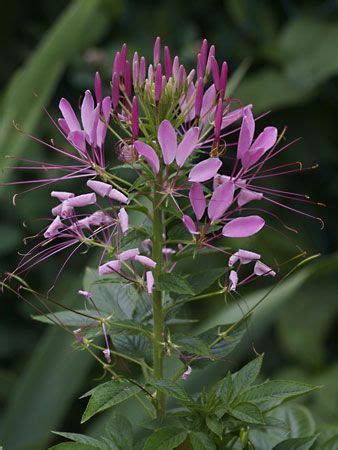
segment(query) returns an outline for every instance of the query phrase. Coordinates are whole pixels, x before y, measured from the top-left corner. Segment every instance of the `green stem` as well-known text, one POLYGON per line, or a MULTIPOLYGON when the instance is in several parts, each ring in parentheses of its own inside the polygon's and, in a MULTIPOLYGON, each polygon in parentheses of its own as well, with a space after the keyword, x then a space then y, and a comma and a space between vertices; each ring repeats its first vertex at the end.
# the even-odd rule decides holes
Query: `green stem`
MULTIPOLYGON (((153 316, 154 326, 153 330, 154 334, 153 349, 153 373, 155 378, 163 378, 163 351, 164 325, 162 292, 155 289, 152 296, 153 304, 153 316)), ((155 286, 162 269, 162 255, 163 233, 163 227, 162 212, 159 206, 161 198, 161 196, 154 187, 153 204, 153 232, 152 241, 153 251, 152 255, 154 260, 157 264, 153 272, 155 280, 155 286)), ((165 413, 165 397, 162 392, 157 392, 157 404, 156 406, 158 418, 163 418, 165 413)))

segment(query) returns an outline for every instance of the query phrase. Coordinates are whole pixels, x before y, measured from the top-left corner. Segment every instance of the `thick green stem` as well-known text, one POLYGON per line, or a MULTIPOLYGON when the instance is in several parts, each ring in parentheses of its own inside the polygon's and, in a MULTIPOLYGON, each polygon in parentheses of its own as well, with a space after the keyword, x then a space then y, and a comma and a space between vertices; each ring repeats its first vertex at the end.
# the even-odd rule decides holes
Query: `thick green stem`
MULTIPOLYGON (((164 329, 163 306, 163 293, 155 289, 152 296, 153 302, 153 314, 154 326, 153 330, 154 334, 153 352, 154 376, 156 378, 163 378, 163 351, 164 329)), ((153 233, 152 240, 153 252, 152 254, 153 258, 157 264, 153 272, 156 284, 157 281, 162 269, 162 255, 163 231, 163 221, 161 209, 159 205, 160 203, 161 197, 154 188, 153 203, 153 233)), ((157 414, 159 418, 163 418, 165 413, 165 397, 162 392, 157 392, 157 414)))

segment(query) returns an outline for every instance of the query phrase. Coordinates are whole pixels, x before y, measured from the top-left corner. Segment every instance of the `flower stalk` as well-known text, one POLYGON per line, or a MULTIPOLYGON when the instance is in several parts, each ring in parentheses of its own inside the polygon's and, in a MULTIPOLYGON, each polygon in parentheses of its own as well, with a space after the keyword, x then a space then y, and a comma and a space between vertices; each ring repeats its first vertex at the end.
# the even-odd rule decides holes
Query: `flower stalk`
MULTIPOLYGON (((153 308, 153 332, 154 336, 153 345, 153 376, 158 379, 163 378, 163 351, 164 329, 163 302, 163 292, 155 288, 152 294, 153 308)), ((162 268, 163 227, 163 222, 162 211, 160 207, 161 195, 158 191, 156 185, 154 185, 153 200, 153 229, 152 242, 153 252, 152 256, 156 264, 153 272, 156 285, 162 268)), ((163 418, 165 414, 165 397, 162 392, 157 392, 156 401, 157 418, 163 418)))

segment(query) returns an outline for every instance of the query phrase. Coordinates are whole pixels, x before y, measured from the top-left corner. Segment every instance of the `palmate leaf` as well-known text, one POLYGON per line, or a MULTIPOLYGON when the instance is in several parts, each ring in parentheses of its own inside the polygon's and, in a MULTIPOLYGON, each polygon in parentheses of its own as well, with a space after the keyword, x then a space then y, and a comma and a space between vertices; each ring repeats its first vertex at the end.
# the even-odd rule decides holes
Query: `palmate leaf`
POLYGON ((106 436, 102 439, 109 443, 108 448, 112 448, 118 450, 134 450, 133 439, 133 431, 132 426, 128 419, 124 415, 114 413, 107 423, 105 431, 106 431, 106 436))
POLYGON ((177 427, 165 427, 167 428, 162 428, 154 432, 146 441, 144 446, 144 450, 170 450, 174 449, 183 442, 184 442, 188 434, 187 430, 177 427))
POLYGON ((279 380, 271 380, 259 385, 255 385, 244 392, 239 397, 241 401, 255 403, 262 411, 268 411, 278 406, 284 402, 309 393, 320 388, 317 386, 313 386, 303 383, 293 381, 279 380))
POLYGON ((212 356, 207 344, 207 343, 197 336, 186 336, 188 335, 183 336, 179 335, 180 336, 172 336, 172 340, 174 344, 179 346, 180 350, 184 353, 201 356, 208 357, 212 356))
POLYGON ((283 421, 289 430, 289 437, 295 438, 298 437, 305 437, 314 435, 316 429, 316 425, 314 419, 312 415, 308 409, 302 405, 296 404, 292 404, 284 407, 281 407, 276 410, 274 416, 283 421))
POLYGON ((89 450, 100 449, 103 447, 94 447, 90 445, 78 443, 76 442, 66 442, 55 445, 49 448, 49 450, 89 450))
POLYGON ((94 415, 124 401, 140 392, 141 388, 122 378, 121 380, 111 381, 101 384, 96 387, 82 396, 81 398, 90 396, 90 399, 84 412, 81 421, 83 423, 90 419, 94 415))

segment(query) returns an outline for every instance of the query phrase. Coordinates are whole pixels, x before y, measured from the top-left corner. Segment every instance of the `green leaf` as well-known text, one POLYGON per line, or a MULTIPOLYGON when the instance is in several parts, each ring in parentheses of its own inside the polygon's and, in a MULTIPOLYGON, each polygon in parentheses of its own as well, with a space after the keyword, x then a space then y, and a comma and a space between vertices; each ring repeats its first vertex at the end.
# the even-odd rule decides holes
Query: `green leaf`
POLYGON ((91 396, 80 422, 83 423, 99 412, 103 411, 124 401, 130 397, 136 395, 141 389, 127 380, 118 380, 114 381, 111 381, 101 384, 85 394, 81 397, 91 396))
POLYGON ((83 283, 84 285, 84 289, 90 292, 92 296, 94 304, 99 311, 107 313, 107 315, 111 315, 114 320, 121 320, 132 319, 139 299, 139 293, 133 285, 122 283, 102 283, 103 278, 98 278, 97 271, 92 269, 87 268, 86 271, 83 283))
POLYGON ((41 315, 36 315, 32 316, 34 320, 44 323, 48 324, 57 325, 62 324, 67 326, 76 327, 89 326, 93 324, 97 324, 94 319, 87 317, 88 316, 99 317, 97 311, 83 310, 79 310, 69 311, 63 310, 41 315))
POLYGON ((294 404, 279 408, 276 412, 276 417, 284 422, 290 431, 289 436, 293 438, 304 437, 310 436, 314 434, 316 430, 315 422, 310 412, 307 408, 302 405, 294 404))
POLYGON ((244 366, 236 373, 232 374, 231 379, 231 390, 229 384, 229 376, 225 377, 219 384, 219 393, 223 399, 227 402, 232 401, 238 397, 241 398, 240 393, 248 388, 256 379, 261 369, 263 360, 263 355, 258 357, 244 366))
POLYGON ((143 335, 150 336, 151 329, 148 327, 143 326, 134 321, 130 320, 121 321, 107 320, 108 327, 108 331, 111 336, 120 335, 129 335, 127 336, 143 335))
POLYGON ((114 443, 118 450, 133 450, 133 432, 131 424, 128 419, 124 416, 120 414, 114 414, 107 422, 106 428, 107 442, 114 443))
POLYGON ((200 338, 196 336, 173 336, 172 340, 174 344, 179 346, 182 351, 190 354, 210 357, 211 353, 206 343, 200 338))
POLYGON ((293 381, 276 380, 272 380, 259 385, 254 386, 249 389, 240 396, 241 401, 255 403, 261 410, 266 411, 270 410, 278 406, 284 402, 309 393, 319 388, 319 387, 293 381))
POLYGON ((223 430, 223 426, 221 421, 215 416, 207 416, 206 419, 206 424, 209 429, 221 439, 222 439, 223 430))
POLYGON ((244 335, 246 331, 247 324, 244 323, 234 328, 232 331, 227 333, 227 331, 233 324, 222 325, 222 327, 218 326, 212 328, 198 335, 203 341, 208 343, 209 346, 211 346, 210 351, 212 356, 216 359, 222 359, 233 351, 240 342, 244 335), (214 344, 212 343, 217 339, 218 342, 214 344))
POLYGON ((177 383, 166 379, 152 379, 147 382, 153 387, 164 393, 170 397, 186 405, 190 405, 194 403, 193 399, 188 395, 184 388, 177 383))
POLYGON ((167 428, 162 428, 154 432, 146 441, 144 446, 144 450, 171 450, 175 448, 182 443, 187 438, 188 432, 182 428, 174 427, 165 427, 167 428))
POLYGON ((96 448, 102 448, 103 444, 98 440, 85 435, 76 433, 60 432, 52 432, 55 434, 68 439, 77 443, 84 444, 96 448))
POLYGON ((338 435, 336 435, 325 441, 325 442, 321 444, 320 449, 321 450, 338 450, 338 435))
POLYGON ((194 290, 186 280, 182 277, 176 274, 170 273, 164 273, 159 276, 159 280, 156 286, 158 289, 179 294, 194 295, 194 290))
POLYGON ((48 448, 50 449, 48 450, 93 450, 93 448, 100 448, 98 447, 94 447, 89 445, 72 442, 64 442, 48 448))
POLYGON ((311 437, 297 438, 293 438, 285 440, 278 444, 272 449, 275 450, 309 450, 317 439, 317 436, 313 436, 311 437))
POLYGON ((207 269, 203 271, 199 271, 192 274, 188 276, 187 280, 191 286, 194 291, 196 295, 199 294, 215 283, 225 272, 227 268, 224 264, 224 267, 213 269, 207 269))
POLYGON ((211 437, 206 434, 202 432, 198 432, 192 431, 190 434, 190 441, 193 448, 193 450, 216 450, 217 448, 211 437))
POLYGON ((265 423, 263 415, 261 411, 255 404, 247 402, 241 402, 234 406, 233 406, 228 410, 229 414, 238 419, 247 423, 256 424, 263 424, 265 423))

